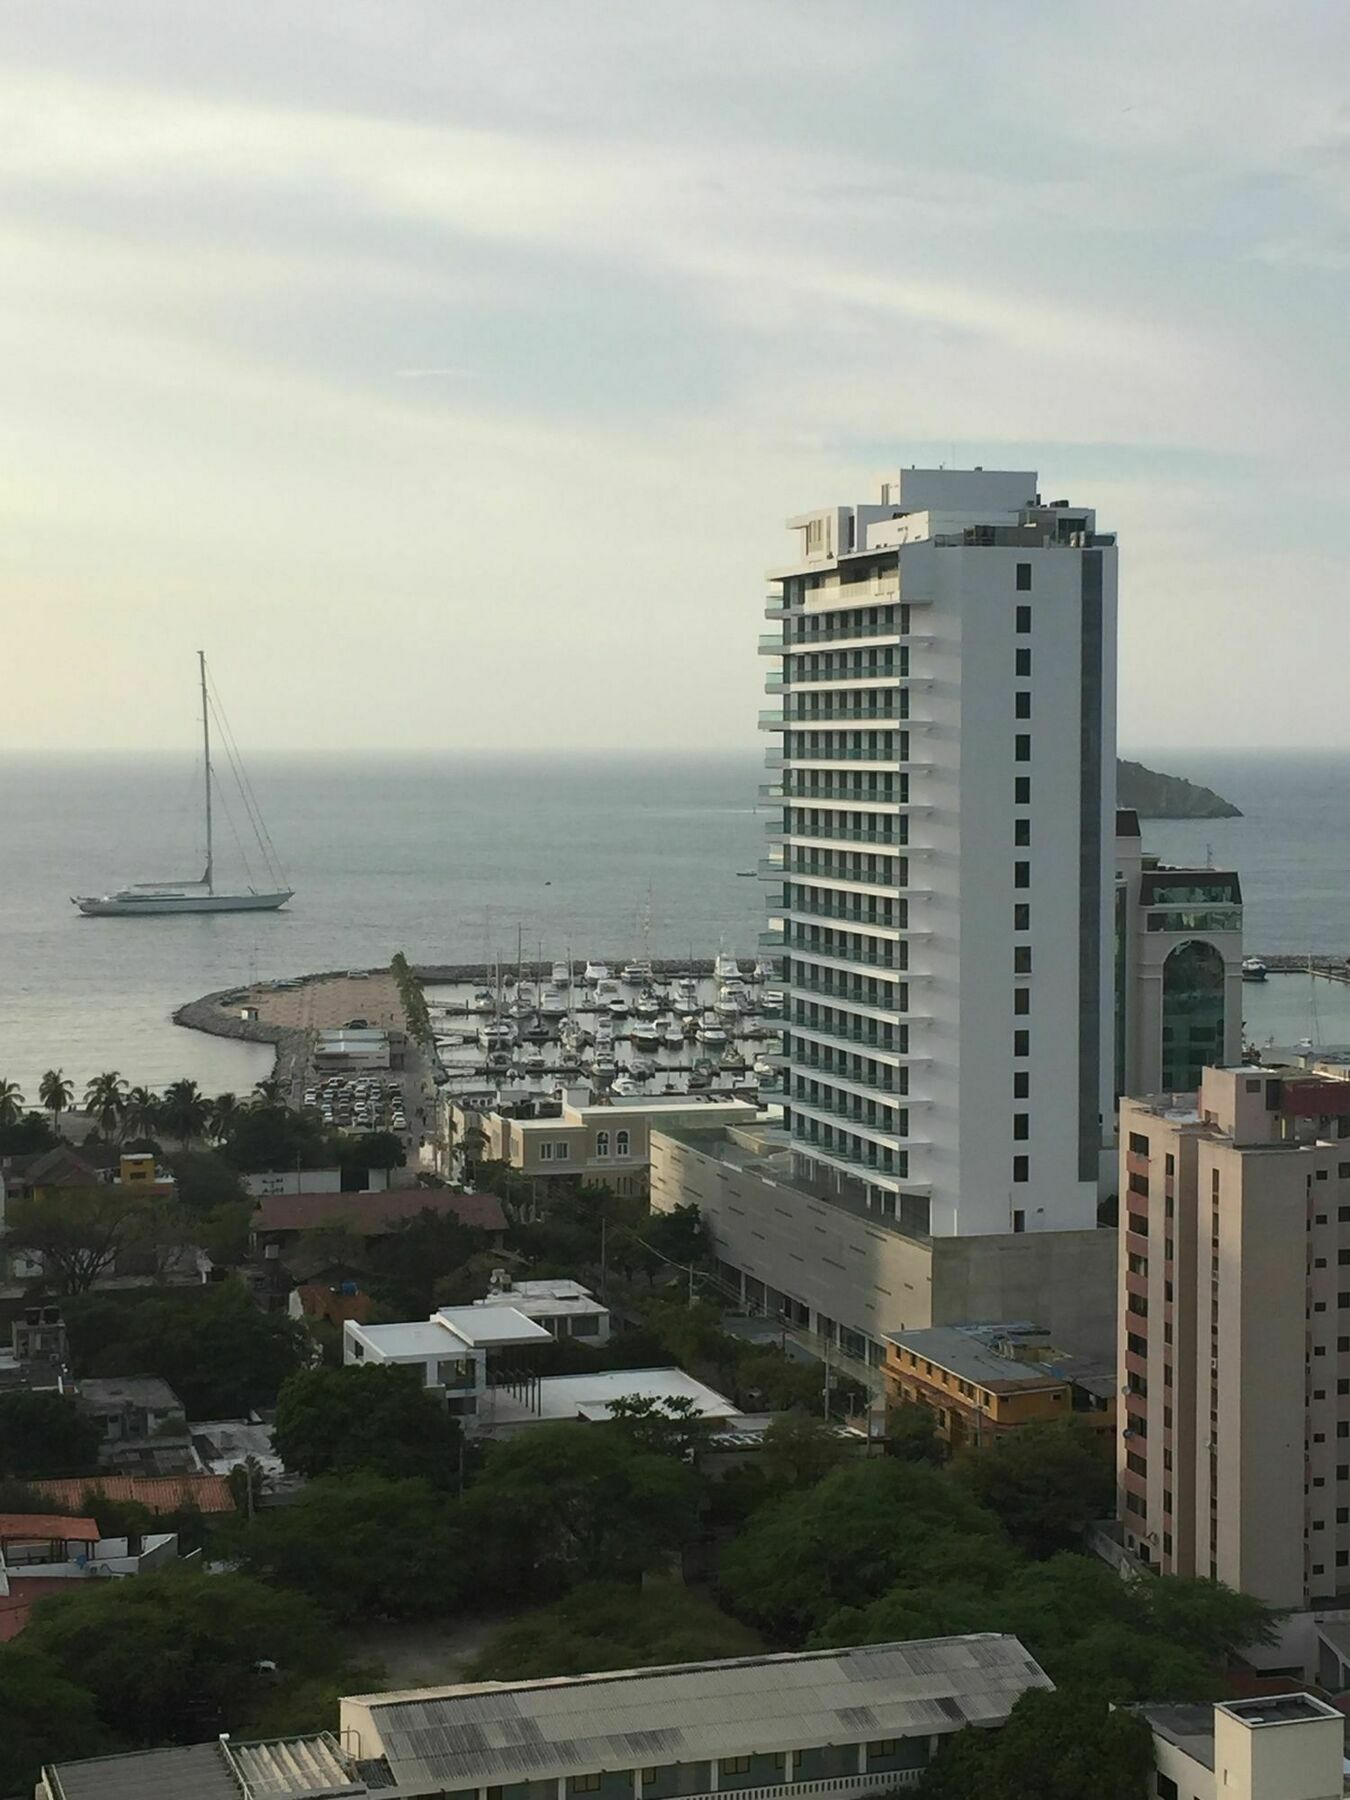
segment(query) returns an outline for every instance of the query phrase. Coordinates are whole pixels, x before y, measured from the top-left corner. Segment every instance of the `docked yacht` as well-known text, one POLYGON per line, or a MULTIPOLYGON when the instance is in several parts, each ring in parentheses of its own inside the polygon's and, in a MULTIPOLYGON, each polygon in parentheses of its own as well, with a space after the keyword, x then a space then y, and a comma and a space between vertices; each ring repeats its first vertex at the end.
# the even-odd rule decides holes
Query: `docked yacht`
POLYGON ((541 989, 538 1005, 538 1011, 541 1019, 560 1019, 565 1017, 567 1012, 567 1003, 564 995, 557 986, 547 985, 541 989))
POLYGON ((655 993, 648 989, 640 993, 633 1003, 633 1011, 639 1018, 648 1019, 656 1019, 661 1013, 661 1002, 655 993))
POLYGON ((714 1019, 705 1018, 697 1027, 697 1039, 705 1045, 716 1046, 726 1045, 729 1036, 723 1026, 714 1019))
POLYGON ((605 963, 587 961, 584 968, 582 979, 584 984, 597 987, 600 983, 612 981, 611 971, 605 963))
POLYGON ((654 1023, 643 1021, 635 1022, 631 1029, 631 1040, 635 1048, 641 1051, 654 1051, 659 1048, 661 1039, 659 1029, 654 1023))
POLYGON ((510 1049, 517 1041, 517 1031, 515 1026, 508 1021, 486 1022, 480 1026, 478 1033, 478 1041, 485 1050, 510 1049))
POLYGON ((1267 967, 1259 958, 1252 956, 1243 959, 1241 966, 1241 977, 1243 981, 1262 982, 1267 979, 1268 972, 1267 967))
POLYGON ((630 960, 621 971, 621 978, 625 984, 641 987, 652 983, 655 978, 655 972, 651 960, 643 958, 630 960))
POLYGON ((668 1050, 678 1051, 684 1049, 685 1039, 683 1029, 674 1019, 664 1021, 661 1031, 661 1041, 668 1050))
POLYGON ((746 978, 735 957, 720 952, 715 960, 713 973, 716 980, 720 983, 734 982, 742 984, 746 978))

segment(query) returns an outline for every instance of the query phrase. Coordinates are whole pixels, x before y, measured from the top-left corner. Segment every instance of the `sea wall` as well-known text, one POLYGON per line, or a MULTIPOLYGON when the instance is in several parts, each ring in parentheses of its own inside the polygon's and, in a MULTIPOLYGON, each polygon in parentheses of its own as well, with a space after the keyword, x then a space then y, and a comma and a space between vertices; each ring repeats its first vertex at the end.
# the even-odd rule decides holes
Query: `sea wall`
POLYGON ((212 993, 178 1007, 171 1016, 175 1024, 225 1038, 271 1045, 276 1055, 271 1078, 287 1085, 302 1075, 307 1067, 308 1035, 305 1031, 241 1017, 236 1009, 233 1014, 225 1010, 229 997, 238 993, 236 987, 212 993))

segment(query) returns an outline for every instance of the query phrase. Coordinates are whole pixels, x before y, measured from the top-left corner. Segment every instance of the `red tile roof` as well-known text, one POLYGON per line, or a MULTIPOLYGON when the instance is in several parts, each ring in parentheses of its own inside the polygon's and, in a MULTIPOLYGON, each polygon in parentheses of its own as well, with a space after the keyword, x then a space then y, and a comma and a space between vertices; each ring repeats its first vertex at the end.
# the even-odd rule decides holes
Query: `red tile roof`
POLYGON ((507 1222, 500 1202, 495 1195, 480 1193, 458 1193, 438 1189, 402 1188, 373 1193, 310 1193, 271 1195, 260 1199, 251 1224, 256 1232, 294 1232, 342 1223, 361 1236, 376 1236, 388 1233, 404 1221, 425 1211, 457 1217, 467 1226, 492 1232, 505 1230, 507 1222))
POLYGON ((101 1534, 96 1521, 62 1514, 20 1513, 0 1513, 0 1543, 40 1542, 47 1540, 60 1540, 97 1541, 101 1534))
POLYGON ((136 1502, 157 1513, 165 1513, 193 1505, 204 1514, 233 1512, 234 1504, 225 1477, 208 1473, 188 1473, 169 1477, 102 1474, 95 1477, 29 1480, 25 1485, 59 1505, 84 1506, 86 1493, 93 1491, 111 1502, 136 1502))
POLYGON ((326 1319, 336 1324, 349 1319, 362 1323, 367 1322, 374 1310, 374 1302, 370 1296, 361 1292, 346 1294, 319 1283, 302 1283, 296 1289, 303 1312, 307 1317, 326 1319))

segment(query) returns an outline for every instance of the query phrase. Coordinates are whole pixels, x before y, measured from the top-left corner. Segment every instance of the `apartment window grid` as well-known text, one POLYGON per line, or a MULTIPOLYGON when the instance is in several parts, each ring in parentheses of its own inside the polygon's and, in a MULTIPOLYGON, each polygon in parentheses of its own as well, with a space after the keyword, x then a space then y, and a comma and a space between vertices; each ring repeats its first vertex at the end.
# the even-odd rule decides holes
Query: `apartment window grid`
MULTIPOLYGON (((908 1047, 909 990, 902 978, 908 964, 907 911, 908 858, 886 854, 906 847, 909 836, 909 733, 896 726, 910 717, 910 647, 866 640, 910 634, 908 607, 866 605, 823 609, 792 622, 785 633, 788 680, 806 686, 786 699, 782 762, 785 885, 775 909, 798 915, 784 922, 787 1021, 811 1036, 788 1033, 785 1042, 785 1122, 799 1150, 857 1174, 907 1178, 907 1070, 877 1061, 869 1052, 904 1054, 908 1047)), ((883 1194, 887 1212, 896 1217, 895 1195, 883 1194)))

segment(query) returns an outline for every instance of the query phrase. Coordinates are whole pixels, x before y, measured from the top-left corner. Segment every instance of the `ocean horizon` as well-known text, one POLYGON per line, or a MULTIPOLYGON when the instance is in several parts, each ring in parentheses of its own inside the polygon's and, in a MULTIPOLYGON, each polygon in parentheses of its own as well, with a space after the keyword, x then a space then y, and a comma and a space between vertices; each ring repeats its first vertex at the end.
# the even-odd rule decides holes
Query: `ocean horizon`
MULTIPOLYGON (((152 1087, 189 1074, 209 1090, 245 1090, 270 1068, 271 1050, 207 1037, 172 1025, 173 1008, 206 992, 248 981, 384 963, 400 948, 416 963, 515 960, 518 933, 526 957, 753 954, 764 916, 763 884, 745 877, 765 853, 757 786, 765 779, 761 747, 719 752, 295 752, 249 755, 249 775, 296 896, 283 912, 152 919, 84 919, 69 896, 201 872, 200 773, 187 753, 0 755, 0 1069, 33 1100, 42 1070, 59 1065, 79 1084, 106 1067, 152 1087)), ((1144 822, 1144 845, 1168 862, 1211 861, 1241 874, 1251 951, 1350 955, 1350 753, 1127 748, 1125 755, 1212 787, 1243 810, 1238 820, 1144 822)), ((1350 1041, 1350 990, 1321 981, 1314 1006, 1306 979, 1290 978, 1245 991, 1254 1039, 1350 1041)), ((239 876, 250 836, 236 805, 217 817, 217 853, 223 878, 239 876)))

